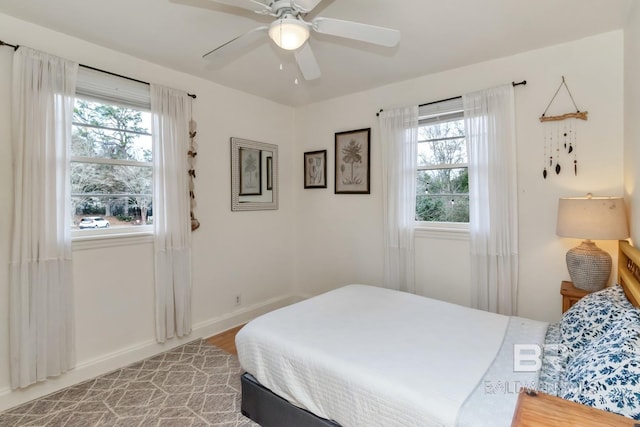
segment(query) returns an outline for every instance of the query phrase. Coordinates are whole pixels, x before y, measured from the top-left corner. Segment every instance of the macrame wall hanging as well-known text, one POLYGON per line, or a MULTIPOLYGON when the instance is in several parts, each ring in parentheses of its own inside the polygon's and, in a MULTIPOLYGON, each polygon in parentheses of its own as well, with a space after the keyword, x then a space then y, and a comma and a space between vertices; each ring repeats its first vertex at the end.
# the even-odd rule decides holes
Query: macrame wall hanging
POLYGON ((190 144, 188 153, 189 171, 188 169, 189 179, 190 214, 191 222, 191 230, 194 231, 200 227, 200 223, 195 216, 196 201, 195 192, 195 177, 196 179, 195 167, 197 152, 197 144, 195 140, 197 133, 197 124, 192 117, 192 102, 191 104, 190 118, 189 125, 189 134, 190 144))
POLYGON ((586 121, 588 112, 579 110, 563 76, 562 81, 541 117, 538 119, 543 123, 544 133, 543 178, 545 179, 552 173, 559 175, 564 168, 572 167, 575 176, 578 172, 577 147, 577 120, 582 120, 586 121), (576 111, 556 116, 546 116, 546 114, 559 92, 564 87, 571 100, 576 111))

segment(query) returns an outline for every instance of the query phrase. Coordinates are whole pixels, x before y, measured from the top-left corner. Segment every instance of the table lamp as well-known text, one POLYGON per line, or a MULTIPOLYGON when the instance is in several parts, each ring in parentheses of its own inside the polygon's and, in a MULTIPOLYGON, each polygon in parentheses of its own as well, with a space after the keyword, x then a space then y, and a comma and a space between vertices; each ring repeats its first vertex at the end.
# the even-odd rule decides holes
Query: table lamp
POLYGON ((611 256, 606 252, 597 247, 591 240, 619 240, 628 238, 629 234, 623 198, 617 197, 593 197, 590 192, 586 197, 577 197, 559 198, 556 234, 561 237, 578 238, 585 239, 580 245, 569 250, 566 255, 567 267, 572 281, 575 287, 590 291, 595 291, 604 288, 610 275, 612 263, 611 256))

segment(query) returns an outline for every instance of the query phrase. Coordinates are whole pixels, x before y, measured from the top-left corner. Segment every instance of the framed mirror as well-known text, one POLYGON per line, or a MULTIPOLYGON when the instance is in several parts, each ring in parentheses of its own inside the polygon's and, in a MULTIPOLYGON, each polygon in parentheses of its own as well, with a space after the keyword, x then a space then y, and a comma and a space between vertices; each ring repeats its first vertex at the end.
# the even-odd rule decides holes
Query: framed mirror
POLYGON ((278 209, 278 149, 277 145, 253 141, 232 137, 231 142, 231 211, 268 210, 278 209))

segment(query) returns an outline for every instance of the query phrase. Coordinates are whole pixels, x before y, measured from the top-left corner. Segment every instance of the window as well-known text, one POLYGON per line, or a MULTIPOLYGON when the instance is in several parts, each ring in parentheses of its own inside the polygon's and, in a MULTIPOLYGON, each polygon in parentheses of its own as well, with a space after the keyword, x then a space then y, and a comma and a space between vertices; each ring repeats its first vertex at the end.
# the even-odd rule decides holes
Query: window
POLYGON ((151 223, 153 218, 152 191, 152 169, 151 115, 148 103, 149 93, 148 86, 106 74, 80 68, 72 128, 71 159, 71 210, 73 215, 72 228, 75 234, 83 234, 88 230, 112 231, 117 228, 124 232, 125 227, 144 226, 151 223))
POLYGON ((469 223, 469 213, 468 159, 465 137, 463 109, 461 97, 449 100, 421 106, 418 135, 417 183, 416 192, 416 221, 469 223))

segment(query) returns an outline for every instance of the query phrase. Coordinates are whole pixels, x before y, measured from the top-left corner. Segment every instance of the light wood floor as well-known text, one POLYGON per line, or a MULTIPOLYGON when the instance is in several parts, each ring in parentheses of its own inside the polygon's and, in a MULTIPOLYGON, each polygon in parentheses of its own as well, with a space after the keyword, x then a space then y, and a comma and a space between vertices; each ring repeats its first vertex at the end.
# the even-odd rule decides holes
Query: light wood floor
POLYGON ((207 342, 218 347, 227 352, 232 354, 237 355, 237 352, 235 344, 235 337, 237 333, 244 325, 239 326, 231 329, 214 336, 207 339, 207 342))

